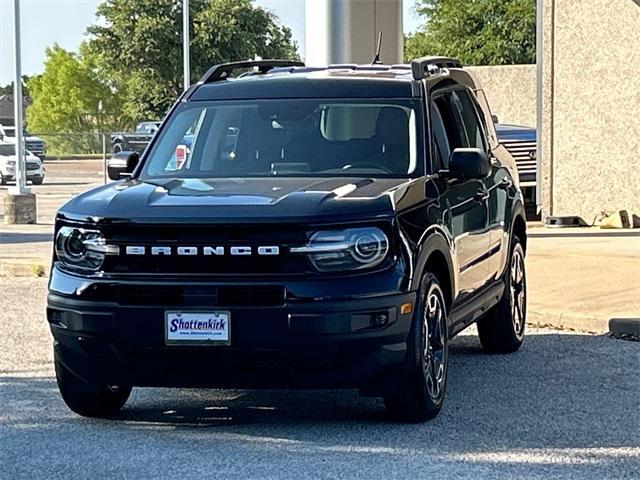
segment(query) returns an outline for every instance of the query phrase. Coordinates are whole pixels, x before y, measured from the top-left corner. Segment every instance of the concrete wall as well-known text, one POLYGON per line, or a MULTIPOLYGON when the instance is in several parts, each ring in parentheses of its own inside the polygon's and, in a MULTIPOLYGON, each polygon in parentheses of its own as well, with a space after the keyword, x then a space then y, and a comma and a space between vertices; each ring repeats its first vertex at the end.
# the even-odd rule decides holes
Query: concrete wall
POLYGON ((640 45, 640 2, 633 0, 544 0, 543 99, 543 137, 541 143, 543 209, 545 214, 560 215, 579 215, 589 222, 604 209, 609 211, 625 208, 640 214, 640 45))
POLYGON ((493 114, 498 116, 501 123, 508 123, 536 127, 536 65, 513 65, 511 66, 492 66, 468 67, 480 83, 486 95, 493 114))

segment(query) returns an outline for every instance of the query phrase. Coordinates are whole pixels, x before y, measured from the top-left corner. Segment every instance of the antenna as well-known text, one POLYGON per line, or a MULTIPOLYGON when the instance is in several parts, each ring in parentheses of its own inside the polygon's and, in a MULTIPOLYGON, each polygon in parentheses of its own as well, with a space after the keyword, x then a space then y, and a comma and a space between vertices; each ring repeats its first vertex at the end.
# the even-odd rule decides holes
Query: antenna
POLYGON ((373 66, 374 65, 378 64, 382 64, 381 59, 381 51, 383 38, 383 34, 384 33, 380 32, 379 33, 375 55, 372 61, 373 66))

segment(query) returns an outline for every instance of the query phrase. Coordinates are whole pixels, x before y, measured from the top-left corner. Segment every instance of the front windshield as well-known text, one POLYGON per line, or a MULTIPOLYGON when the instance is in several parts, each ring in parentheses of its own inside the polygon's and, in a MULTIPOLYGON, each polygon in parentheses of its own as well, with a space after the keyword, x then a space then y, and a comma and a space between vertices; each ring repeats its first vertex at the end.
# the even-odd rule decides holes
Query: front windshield
POLYGON ((419 101, 413 99, 373 100, 323 99, 297 100, 260 100, 196 103, 184 105, 174 114, 149 153, 141 174, 141 179, 164 178, 256 177, 273 176, 340 176, 405 177, 421 174, 424 160, 419 159, 420 143, 418 133, 420 118, 419 101))

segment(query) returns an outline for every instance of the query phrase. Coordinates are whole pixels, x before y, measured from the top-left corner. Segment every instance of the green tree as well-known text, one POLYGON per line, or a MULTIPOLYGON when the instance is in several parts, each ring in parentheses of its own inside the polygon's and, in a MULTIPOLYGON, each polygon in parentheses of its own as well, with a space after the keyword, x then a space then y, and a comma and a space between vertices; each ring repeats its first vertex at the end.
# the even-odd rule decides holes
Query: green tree
POLYGON ((464 64, 479 65, 494 65, 536 63, 536 0, 416 0, 415 8, 417 13, 426 19, 422 30, 405 38, 405 54, 408 59, 426 55, 442 55, 458 57, 464 64))
MULTIPOLYGON (((135 120, 162 118, 183 88, 182 30, 182 0, 107 0, 99 5, 97 12, 100 21, 88 29, 90 37, 88 48, 95 54, 97 63, 106 77, 123 95, 125 112, 135 120)), ((191 33, 190 40, 192 80, 198 79, 212 64, 251 58, 257 55, 267 58, 297 58, 297 49, 289 29, 281 25, 272 13, 253 5, 252 0, 190 0, 191 33)))
POLYGON ((33 102, 26 110, 26 122, 29 129, 38 132, 63 135, 47 136, 48 147, 54 154, 65 153, 88 153, 102 150, 99 132, 107 132, 121 128, 126 121, 122 117, 120 109, 121 101, 108 85, 100 81, 91 66, 91 62, 79 55, 67 51, 55 43, 52 48, 47 48, 44 72, 40 76, 31 78, 27 84, 33 102), (99 111, 99 103, 103 105, 99 111))

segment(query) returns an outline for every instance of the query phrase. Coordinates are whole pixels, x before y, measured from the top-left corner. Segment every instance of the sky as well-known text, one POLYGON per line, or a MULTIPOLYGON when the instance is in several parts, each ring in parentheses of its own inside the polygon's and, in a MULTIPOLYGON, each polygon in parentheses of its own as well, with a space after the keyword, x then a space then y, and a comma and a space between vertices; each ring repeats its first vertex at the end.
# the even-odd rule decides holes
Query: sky
MULTIPOLYGON (((102 0, 20 0, 21 8, 22 70, 23 74, 33 74, 42 72, 46 48, 56 42, 69 51, 75 51, 85 36, 86 27, 95 21, 95 9, 102 0)), ((4 85, 13 80, 14 57, 13 52, 13 0, 0 0, 0 85, 4 85)), ((292 30, 293 39, 298 43, 299 51, 304 54, 304 0, 255 0, 255 4, 271 10, 279 17, 281 22, 292 30)), ((416 30, 420 23, 412 11, 413 0, 404 0, 404 31, 409 32, 416 30)))

